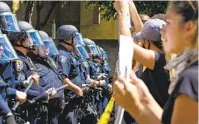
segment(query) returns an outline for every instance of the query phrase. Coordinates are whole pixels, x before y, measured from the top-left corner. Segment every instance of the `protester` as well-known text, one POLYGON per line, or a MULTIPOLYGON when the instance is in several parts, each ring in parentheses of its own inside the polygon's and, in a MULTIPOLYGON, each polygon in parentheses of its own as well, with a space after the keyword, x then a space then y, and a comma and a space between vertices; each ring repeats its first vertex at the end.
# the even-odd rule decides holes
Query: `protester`
MULTIPOLYGON (((166 65, 166 60, 164 52, 162 45, 161 36, 160 32, 163 27, 166 23, 162 20, 158 19, 150 19, 143 24, 141 19, 138 15, 138 13, 133 1, 131 1, 125 4, 129 7, 131 18, 133 22, 135 29, 136 33, 134 37, 135 41, 134 48, 134 60, 141 64, 137 65, 137 69, 135 68, 132 69, 136 71, 136 75, 144 81, 149 89, 150 92, 155 99, 162 108, 166 102, 168 98, 169 76, 169 75, 168 71, 165 71, 163 67, 166 65), (141 43, 141 46, 136 45, 141 43), (151 65, 147 64, 151 63, 151 65), (158 83, 161 82, 163 83, 158 83)), ((131 119, 130 118, 125 112, 124 117, 124 118, 127 124, 132 123, 135 121, 131 119)), ((115 3, 115 8, 118 12, 123 9, 121 6, 120 10, 115 3)), ((119 19, 119 23, 122 29, 122 22, 120 17, 118 17, 119 19)), ((120 30, 121 34, 127 32, 124 30, 120 30)), ((126 13, 122 13, 118 16, 124 16, 125 14, 126 13)))
MULTIPOLYGON (((198 1, 171 1, 167 9, 166 18, 167 25, 163 28, 162 33, 164 47, 165 53, 176 53, 180 55, 166 65, 165 68, 171 70, 173 67, 176 71, 176 76, 171 81, 169 89, 170 96, 166 104, 163 109, 159 106, 149 91, 144 82, 136 77, 134 73, 131 74, 131 80, 129 81, 121 77, 114 83, 114 96, 117 103, 123 107, 135 118, 138 123, 146 124, 150 123, 177 124, 185 124, 189 123, 193 124, 198 122, 198 116, 197 112, 198 108, 198 54, 198 28, 197 30, 198 24, 197 25, 198 17, 198 1)), ((126 13, 125 8, 128 4, 123 1, 115 2, 121 15, 126 13)), ((130 32, 129 33, 125 25, 120 25, 123 26, 123 34, 129 36, 130 32)), ((153 67, 154 63, 149 62, 151 61, 147 61, 149 67, 153 67)), ((144 55, 139 58, 143 62, 144 55)), ((123 16, 123 21, 125 21, 125 17, 123 16)), ((160 84, 165 82, 159 82, 160 84)), ((141 50, 138 52, 142 53, 141 50)))

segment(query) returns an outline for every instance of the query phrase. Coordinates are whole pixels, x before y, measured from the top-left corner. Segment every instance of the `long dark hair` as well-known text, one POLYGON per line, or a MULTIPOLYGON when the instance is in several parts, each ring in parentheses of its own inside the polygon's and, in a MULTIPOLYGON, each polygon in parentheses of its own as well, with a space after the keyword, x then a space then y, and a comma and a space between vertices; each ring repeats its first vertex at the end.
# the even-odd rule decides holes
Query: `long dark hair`
POLYGON ((171 1, 170 3, 173 7, 173 8, 176 12, 176 13, 181 15, 183 18, 183 22, 186 22, 192 20, 197 20, 198 18, 198 1, 171 1))
POLYGON ((171 1, 170 4, 171 5, 173 10, 178 14, 182 16, 182 24, 183 24, 189 21, 195 21, 196 23, 196 31, 192 39, 192 41, 193 45, 197 45, 199 43, 197 42, 198 36, 198 1, 171 1))

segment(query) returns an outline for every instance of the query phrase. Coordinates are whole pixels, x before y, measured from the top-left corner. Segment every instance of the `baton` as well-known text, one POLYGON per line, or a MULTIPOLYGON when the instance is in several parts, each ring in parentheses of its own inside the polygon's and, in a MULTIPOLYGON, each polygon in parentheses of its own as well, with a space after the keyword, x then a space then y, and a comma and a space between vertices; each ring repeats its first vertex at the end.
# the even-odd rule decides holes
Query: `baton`
MULTIPOLYGON (((31 79, 30 82, 26 88, 24 92, 27 93, 28 90, 30 89, 34 82, 35 81, 31 79)), ((16 110, 20 104, 20 102, 18 100, 14 105, 12 109, 13 111, 17 111, 16 110)))
MULTIPOLYGON (((32 104, 41 99, 46 95, 44 94, 42 94, 40 95, 34 99, 32 100, 27 101, 32 104)), ((64 89, 68 86, 68 84, 64 84, 66 85, 63 85, 55 89, 57 92, 58 92, 64 89)))
POLYGON ((64 84, 66 85, 62 85, 61 87, 56 88, 56 91, 59 92, 61 90, 65 89, 68 85, 69 84, 64 84))

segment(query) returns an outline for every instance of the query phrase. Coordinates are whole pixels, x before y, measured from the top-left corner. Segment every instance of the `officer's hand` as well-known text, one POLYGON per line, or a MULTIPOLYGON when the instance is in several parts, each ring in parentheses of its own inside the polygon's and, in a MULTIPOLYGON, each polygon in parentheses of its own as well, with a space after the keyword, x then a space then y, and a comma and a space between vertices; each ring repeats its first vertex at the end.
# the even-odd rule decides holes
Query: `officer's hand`
POLYGON ((79 96, 83 96, 83 91, 79 86, 75 91, 75 93, 79 96))
POLYGON ((98 85, 101 86, 105 86, 105 80, 100 80, 98 85))
POLYGON ((24 103, 26 101, 27 95, 26 93, 22 92, 17 90, 16 93, 16 100, 21 101, 19 102, 24 103))
POLYGON ((39 78, 40 78, 38 74, 33 74, 29 76, 27 80, 29 83, 31 79, 34 80, 34 85, 38 85, 39 83, 39 78))
POLYGON ((97 82, 99 81, 94 80, 91 81, 92 86, 96 87, 96 85, 97 87, 99 83, 97 82))
POLYGON ((56 89, 55 88, 51 88, 46 91, 44 92, 47 92, 49 96, 50 99, 55 98, 57 93, 56 89))

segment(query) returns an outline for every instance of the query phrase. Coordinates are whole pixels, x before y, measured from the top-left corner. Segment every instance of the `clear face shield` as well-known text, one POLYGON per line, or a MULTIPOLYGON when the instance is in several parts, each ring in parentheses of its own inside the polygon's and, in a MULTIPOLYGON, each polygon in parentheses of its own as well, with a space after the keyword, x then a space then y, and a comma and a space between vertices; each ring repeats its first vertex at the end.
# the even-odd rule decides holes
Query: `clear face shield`
POLYGON ((76 45, 76 50, 77 48, 78 54, 79 54, 81 58, 86 60, 89 59, 89 56, 84 46, 80 45, 76 45))
POLYGON ((47 40, 43 41, 46 54, 50 56, 53 56, 58 55, 58 51, 52 39, 53 38, 49 38, 49 40, 47 40))
POLYGON ((28 39, 32 39, 33 43, 33 48, 35 46, 36 47, 36 51, 39 56, 43 58, 47 57, 47 52, 45 52, 45 49, 43 41, 42 41, 40 36, 38 32, 39 31, 37 31, 33 29, 34 30, 30 30, 26 32, 29 34, 27 35, 31 37, 28 39))
POLYGON ((84 42, 83 41, 82 35, 80 33, 76 33, 73 39, 76 45, 80 45, 85 46, 84 42))
POLYGON ((4 34, 0 34, 0 63, 3 62, 12 61, 10 60, 15 60, 19 59, 14 49, 8 39, 6 35, 4 34))
POLYGON ((101 48, 98 49, 100 50, 103 60, 108 60, 108 55, 106 51, 105 51, 101 48))
POLYGON ((107 71, 111 71, 112 69, 110 65, 106 59, 104 62, 104 67, 107 71))
POLYGON ((0 27, 6 30, 11 31, 20 31, 19 28, 16 18, 15 14, 13 14, 10 12, 4 12, 6 13, 1 13, 0 16, 0 27))
POLYGON ((78 52, 78 54, 81 58, 86 60, 87 58, 88 60, 89 56, 84 46, 85 46, 84 42, 83 41, 82 35, 80 33, 76 33, 74 38, 73 39, 75 43, 77 52, 78 52))
POLYGON ((99 56, 99 53, 95 45, 88 45, 89 50, 93 57, 94 56, 95 58, 95 56, 99 56))

